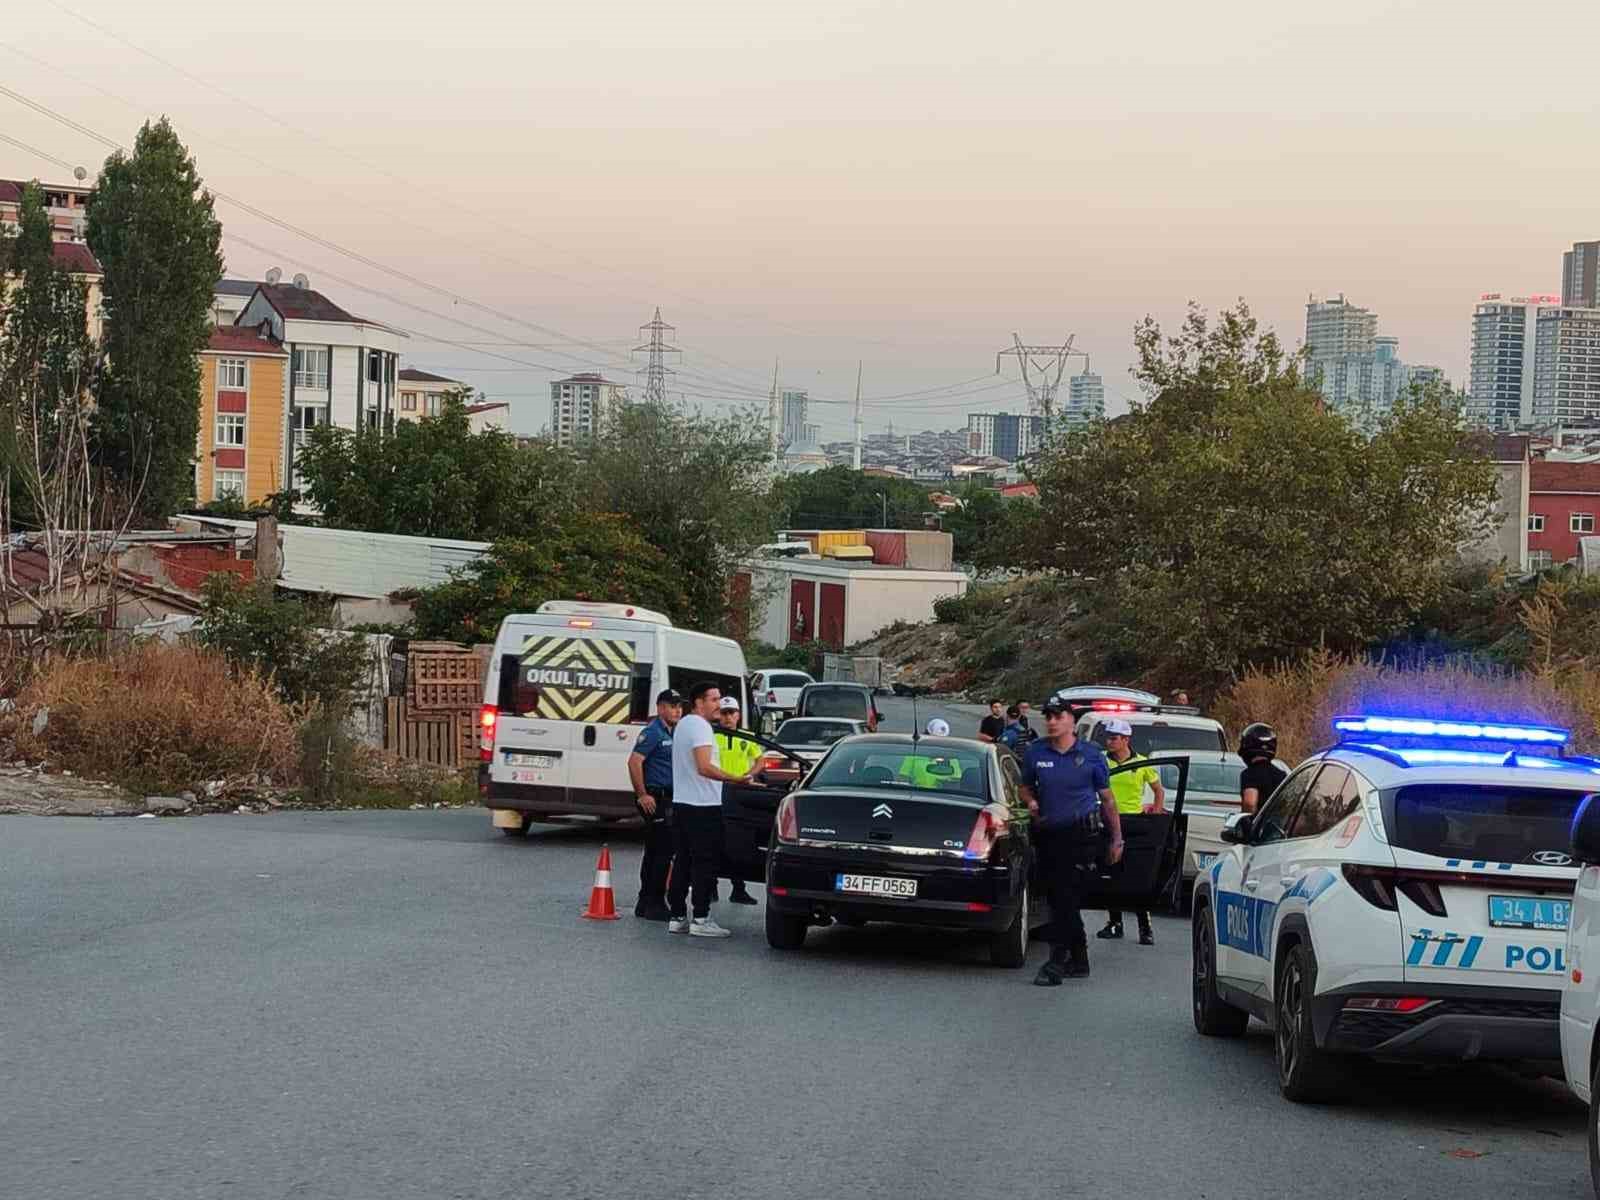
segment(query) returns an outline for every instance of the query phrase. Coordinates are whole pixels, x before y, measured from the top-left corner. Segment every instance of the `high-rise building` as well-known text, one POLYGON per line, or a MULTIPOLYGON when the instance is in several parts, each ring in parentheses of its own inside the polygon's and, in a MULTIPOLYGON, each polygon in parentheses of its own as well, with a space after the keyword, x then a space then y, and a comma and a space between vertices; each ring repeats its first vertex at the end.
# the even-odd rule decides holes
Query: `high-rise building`
POLYGON ((1043 444, 1044 422, 1042 416, 1003 413, 970 414, 968 427, 972 452, 980 456, 1000 458, 1012 463, 1036 450, 1043 444))
POLYGON ((1103 419, 1105 414, 1105 391, 1103 379, 1100 375, 1087 371, 1069 378, 1068 401, 1061 413, 1062 420, 1069 425, 1079 425, 1103 419))
POLYGON ((1467 414, 1470 421, 1481 428, 1506 431, 1532 423, 1538 308, 1555 302, 1551 295, 1505 296, 1499 293, 1484 293, 1473 313, 1467 414))
POLYGON ((1576 242, 1563 256, 1562 305, 1568 307, 1600 307, 1600 241, 1576 242))
POLYGON ((780 432, 780 440, 785 446, 805 445, 808 411, 808 392, 804 390, 785 390, 781 393, 780 432))
POLYGON ((1600 307, 1563 306, 1539 307, 1537 319, 1533 413, 1535 424, 1574 427, 1600 427, 1600 307))
POLYGON ((551 383, 551 404, 550 435, 557 446, 570 446, 594 437, 599 419, 606 404, 620 401, 624 385, 605 380, 599 373, 580 373, 551 383))
POLYGON ((1334 299, 1322 300, 1310 296, 1306 308, 1306 328, 1305 341, 1311 364, 1355 354, 1372 353, 1377 332, 1377 316, 1375 312, 1351 304, 1342 293, 1334 299))

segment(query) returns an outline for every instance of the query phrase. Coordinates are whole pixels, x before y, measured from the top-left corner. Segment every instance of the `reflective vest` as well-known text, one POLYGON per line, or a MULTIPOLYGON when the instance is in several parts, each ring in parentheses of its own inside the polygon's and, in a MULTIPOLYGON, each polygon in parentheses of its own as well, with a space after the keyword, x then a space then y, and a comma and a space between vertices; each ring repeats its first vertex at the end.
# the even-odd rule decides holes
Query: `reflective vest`
MULTIPOLYGON (((1159 771, 1152 766, 1138 767, 1111 774, 1109 781, 1119 813, 1136 814, 1143 812, 1146 787, 1159 782, 1159 771)), ((1131 765, 1149 761, 1145 757, 1133 752, 1128 758, 1119 764, 1107 754, 1106 761, 1108 769, 1113 772, 1131 765)))
POLYGON ((745 776, 762 754, 762 749, 758 744, 745 738, 730 735, 728 731, 717 727, 715 731, 719 766, 727 773, 738 776, 745 776))

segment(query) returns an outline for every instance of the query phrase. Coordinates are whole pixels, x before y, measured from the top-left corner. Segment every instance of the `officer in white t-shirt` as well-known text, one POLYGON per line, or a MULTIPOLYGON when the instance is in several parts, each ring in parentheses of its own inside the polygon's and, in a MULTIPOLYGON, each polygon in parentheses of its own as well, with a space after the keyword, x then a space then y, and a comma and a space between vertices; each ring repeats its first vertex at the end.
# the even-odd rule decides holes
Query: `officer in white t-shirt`
POLYGON ((709 913, 723 851, 722 790, 723 782, 744 783, 751 777, 727 773, 719 765, 712 724, 722 696, 716 683, 701 682, 690 689, 690 713, 682 718, 674 730, 673 775, 673 815, 675 854, 667 900, 670 913, 668 932, 715 938, 729 937, 730 931, 716 923, 709 913), (691 921, 687 904, 691 886, 693 890, 693 917, 691 921))

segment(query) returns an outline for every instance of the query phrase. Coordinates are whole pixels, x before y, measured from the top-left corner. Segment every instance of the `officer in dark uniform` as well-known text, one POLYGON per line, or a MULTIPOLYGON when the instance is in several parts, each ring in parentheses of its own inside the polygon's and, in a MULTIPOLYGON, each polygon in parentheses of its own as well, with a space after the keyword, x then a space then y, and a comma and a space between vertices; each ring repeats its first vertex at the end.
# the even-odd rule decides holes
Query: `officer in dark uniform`
POLYGON ((673 791, 672 754, 672 732, 683 714, 683 700, 679 693, 669 688, 657 696, 657 716, 642 731, 628 760, 628 770, 640 814, 645 822, 645 840, 640 872, 640 890, 634 913, 639 919, 669 921, 670 913, 665 898, 667 879, 674 852, 674 839, 670 823, 673 791))
POLYGON ((1022 794, 1034 819, 1034 840, 1041 879, 1052 909, 1051 954, 1034 981, 1039 986, 1059 986, 1065 977, 1080 978, 1090 975, 1086 934, 1081 915, 1082 896, 1097 867, 1103 847, 1108 864, 1119 862, 1124 851, 1120 820, 1104 754, 1097 745, 1076 738, 1073 712, 1064 704, 1053 699, 1042 708, 1046 737, 1027 747, 1021 774, 1022 794))

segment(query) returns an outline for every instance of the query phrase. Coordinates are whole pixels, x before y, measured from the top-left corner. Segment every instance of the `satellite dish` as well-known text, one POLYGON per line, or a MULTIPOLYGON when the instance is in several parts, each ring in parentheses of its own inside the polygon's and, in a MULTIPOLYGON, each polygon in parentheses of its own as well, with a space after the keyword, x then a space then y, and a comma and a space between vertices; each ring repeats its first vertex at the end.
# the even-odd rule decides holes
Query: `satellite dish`
POLYGON ((76 166, 73 171, 74 178, 79 182, 84 181, 87 177, 88 173, 86 169, 81 166, 76 166))
POLYGON ((310 281, 307 275, 303 273, 297 273, 293 278, 293 286, 300 289, 308 289, 310 281))
POLYGON ((282 276, 282 272, 280 268, 275 267, 270 269, 266 272, 265 279, 266 283, 270 285, 274 285, 278 284, 282 276))

